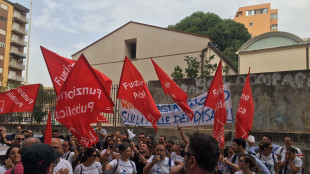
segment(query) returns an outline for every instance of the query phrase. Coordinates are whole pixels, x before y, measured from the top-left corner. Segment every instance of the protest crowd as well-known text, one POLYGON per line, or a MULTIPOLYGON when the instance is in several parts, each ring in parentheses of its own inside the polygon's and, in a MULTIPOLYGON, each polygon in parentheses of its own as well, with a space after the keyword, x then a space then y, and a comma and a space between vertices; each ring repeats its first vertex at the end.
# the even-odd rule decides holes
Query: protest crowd
POLYGON ((235 138, 231 147, 220 148, 216 139, 209 135, 201 133, 194 133, 188 139, 185 135, 181 127, 177 127, 182 140, 176 141, 168 140, 163 134, 159 137, 158 141, 152 136, 141 133, 135 137, 131 137, 128 133, 122 134, 119 132, 114 132, 109 135, 99 122, 94 130, 99 137, 99 141, 90 148, 84 146, 72 135, 63 136, 56 130, 52 130, 52 136, 50 145, 44 144, 44 136, 45 130, 42 130, 42 136, 38 138, 34 138, 31 130, 22 130, 21 126, 17 126, 16 133, 7 136, 5 127, 0 127, 1 137, 0 143, 9 147, 6 153, 4 162, 0 167, 0 174, 20 173, 31 174, 47 174, 51 173, 56 174, 100 174, 104 173, 109 174, 115 173, 118 174, 133 173, 142 174, 173 173, 177 174, 194 173, 238 174, 245 173, 298 174, 302 174, 302 160, 304 157, 300 149, 294 146, 294 142, 292 137, 284 137, 284 145, 277 145, 272 143, 272 137, 265 135, 255 147, 255 137, 251 135, 246 139, 240 138, 235 138))

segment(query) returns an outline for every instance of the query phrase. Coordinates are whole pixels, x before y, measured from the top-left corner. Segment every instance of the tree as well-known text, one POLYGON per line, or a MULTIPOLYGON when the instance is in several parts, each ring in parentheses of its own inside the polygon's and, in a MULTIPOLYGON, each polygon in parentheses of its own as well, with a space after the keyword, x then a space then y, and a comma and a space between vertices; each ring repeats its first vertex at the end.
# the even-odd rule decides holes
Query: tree
POLYGON ((222 19, 215 14, 211 13, 204 13, 198 11, 187 17, 183 19, 178 23, 174 25, 169 25, 168 28, 183 31, 209 36, 214 42, 214 44, 228 59, 236 68, 238 64, 238 57, 235 53, 245 42, 251 38, 251 37, 244 25, 236 22, 230 19, 222 19))
POLYGON ((185 68, 186 75, 187 73, 187 78, 194 78, 198 77, 199 73, 199 64, 200 64, 198 60, 196 59, 198 58, 188 57, 190 56, 185 56, 185 59, 183 59, 187 62, 187 66, 189 67, 185 68))
POLYGON ((183 79, 184 78, 184 74, 182 72, 183 70, 179 67, 181 66, 176 66, 174 69, 174 71, 171 75, 172 78, 175 79, 183 79))
POLYGON ((32 116, 36 122, 40 123, 40 121, 41 123, 44 117, 45 116, 47 115, 47 111, 43 111, 43 106, 41 105, 35 105, 33 109, 32 116))

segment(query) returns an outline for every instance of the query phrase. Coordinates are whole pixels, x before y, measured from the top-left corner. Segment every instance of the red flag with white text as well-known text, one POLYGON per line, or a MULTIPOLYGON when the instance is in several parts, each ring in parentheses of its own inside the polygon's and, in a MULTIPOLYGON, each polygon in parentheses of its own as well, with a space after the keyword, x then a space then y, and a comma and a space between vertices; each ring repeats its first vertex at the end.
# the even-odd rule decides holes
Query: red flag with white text
POLYGON ((154 62, 152 58, 151 59, 159 80, 164 91, 166 95, 169 94, 170 96, 183 111, 187 114, 190 119, 191 121, 194 115, 193 111, 189 108, 187 101, 188 96, 187 95, 170 77, 154 62))
POLYGON ((0 114, 10 113, 19 112, 26 112, 33 111, 33 107, 35 106, 37 96, 40 86, 40 84, 33 84, 31 85, 27 85, 16 88, 6 92, 0 93, 0 114))
MULTIPOLYGON (((62 86, 67 78, 70 72, 73 68, 76 61, 69 59, 63 57, 41 46, 40 47, 45 60, 55 91, 58 95, 60 91, 62 86)), ((110 94, 112 82, 110 79, 101 72, 93 68, 94 72, 95 71, 96 75, 110 96, 110 94)), ((109 105, 110 104, 107 100, 104 112, 107 113, 113 113, 113 106, 109 105)))
POLYGON ((157 121, 161 116, 161 115, 151 95, 143 78, 139 72, 127 57, 125 57, 125 59, 122 71, 117 98, 125 100, 132 103, 142 114, 152 125, 156 130, 157 132, 157 121))
POLYGON ((251 91, 250 82, 250 67, 249 70, 244 86, 239 103, 238 108, 236 115, 236 138, 237 138, 241 137, 245 139, 248 138, 249 134, 249 132, 252 128, 254 112, 254 104, 251 91))
POLYGON ((63 85, 59 94, 57 98, 56 111, 55 118, 61 123, 85 146, 89 148, 94 144, 98 142, 98 137, 89 124, 99 122, 98 119, 101 115, 104 122, 108 121, 99 113, 104 112, 105 106, 106 101, 110 102, 109 105, 114 106, 113 102, 98 79, 93 70, 87 61, 83 54, 82 54, 74 66, 63 85))
POLYGON ((225 138, 224 127, 227 121, 227 117, 225 99, 223 84, 222 75, 222 59, 219 63, 218 67, 214 76, 206 98, 204 106, 211 107, 214 111, 214 123, 213 134, 214 138, 218 141, 219 145, 222 149, 225 143, 225 138))
POLYGON ((44 142, 45 144, 49 144, 50 146, 51 142, 52 134, 51 119, 51 111, 49 111, 47 122, 45 130, 44 138, 44 142))

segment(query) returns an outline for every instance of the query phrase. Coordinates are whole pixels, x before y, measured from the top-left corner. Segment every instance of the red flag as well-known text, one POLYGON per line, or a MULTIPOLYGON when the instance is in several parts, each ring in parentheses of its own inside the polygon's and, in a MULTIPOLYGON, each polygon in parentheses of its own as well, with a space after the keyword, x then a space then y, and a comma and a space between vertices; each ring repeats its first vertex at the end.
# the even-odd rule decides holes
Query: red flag
POLYGON ((40 87, 40 84, 34 84, 32 85, 27 85, 16 88, 6 92, 0 93, 0 114, 10 113, 19 112, 24 112, 33 111, 33 108, 36 102, 37 95, 40 87))
POLYGON ((117 98, 126 100, 127 101, 132 103, 137 109, 137 110, 141 112, 148 121, 152 123, 153 127, 157 130, 157 121, 161 116, 161 115, 151 95, 143 78, 139 72, 127 57, 126 56, 124 63, 121 76, 117 98))
MULTIPOLYGON (((58 96, 62 86, 64 83, 70 72, 73 68, 76 61, 69 59, 63 57, 41 46, 40 47, 45 61, 52 80, 55 91, 58 96)), ((95 72, 97 77, 108 93, 110 95, 111 88, 112 82, 109 78, 99 71, 95 69, 93 69, 95 72)), ((113 113, 113 106, 109 105, 111 103, 107 101, 105 103, 105 110, 102 112, 109 113, 113 113)))
POLYGON ((225 142, 225 138, 224 127, 227 121, 226 105, 225 102, 224 91, 222 77, 222 61, 220 61, 216 72, 214 76, 206 98, 204 106, 211 107, 214 111, 214 124, 213 135, 217 140, 219 142, 219 146, 222 148, 224 146, 225 142))
POLYGON ((193 111, 189 108, 187 101, 188 96, 187 95, 170 77, 154 62, 152 58, 151 59, 159 80, 164 91, 166 95, 169 94, 170 96, 183 111, 189 116, 189 117, 191 121, 194 115, 193 111))
MULTIPOLYGON (((98 137, 89 124, 100 121, 98 121, 99 115, 103 119, 104 117, 99 113, 104 111, 105 108, 104 103, 107 101, 111 103, 108 105, 115 106, 105 89, 99 81, 93 70, 87 61, 83 54, 82 54, 79 59, 74 66, 63 85, 57 99, 56 110, 56 119, 66 127, 83 145, 89 148, 94 144, 98 142, 98 137)), ((107 122, 106 118, 104 122, 107 122)))
POLYGON ((51 142, 52 134, 51 119, 51 111, 49 111, 47 122, 45 130, 44 138, 44 142, 45 144, 49 144, 50 146, 51 142))
POLYGON ((241 137, 245 139, 248 138, 249 134, 249 132, 252 128, 254 112, 254 105, 251 91, 250 82, 250 67, 249 70, 246 80, 241 97, 239 103, 238 110, 236 114, 236 138, 237 138, 241 137))

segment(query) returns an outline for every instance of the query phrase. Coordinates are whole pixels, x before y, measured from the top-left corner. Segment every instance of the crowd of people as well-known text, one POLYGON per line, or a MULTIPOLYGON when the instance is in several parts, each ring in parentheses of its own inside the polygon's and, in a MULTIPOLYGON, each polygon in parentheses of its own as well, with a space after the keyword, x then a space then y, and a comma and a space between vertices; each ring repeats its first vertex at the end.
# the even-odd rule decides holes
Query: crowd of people
MULTIPOLYGON (((250 135, 247 139, 239 138, 234 139, 231 147, 219 148, 218 143, 212 136, 198 132, 193 134, 188 139, 179 126, 178 129, 182 140, 178 141, 167 140, 166 136, 160 136, 158 140, 151 136, 141 133, 134 139, 127 134, 122 134, 119 132, 114 132, 109 135, 99 122, 94 130, 99 137, 99 142, 90 148, 83 147, 78 140, 73 136, 61 136, 57 130, 52 131, 51 145, 43 144, 44 136, 34 139, 32 130, 23 130, 18 126, 15 133, 7 136, 5 127, 0 127, 0 143, 9 147, 5 155, 5 159, 0 167, 0 174, 22 173, 29 174, 123 174, 155 174, 162 173, 183 174, 187 173, 192 174, 208 173, 225 174, 250 174, 254 173, 273 174, 300 174, 303 172, 302 167, 303 154, 299 148, 293 146, 293 141, 292 137, 285 137, 283 146, 277 145, 272 143, 272 137, 265 135, 260 142, 258 146, 255 146, 255 138, 250 135)), ((43 136, 46 130, 42 130, 43 136)), ((306 172, 310 173, 310 169, 306 172)))

